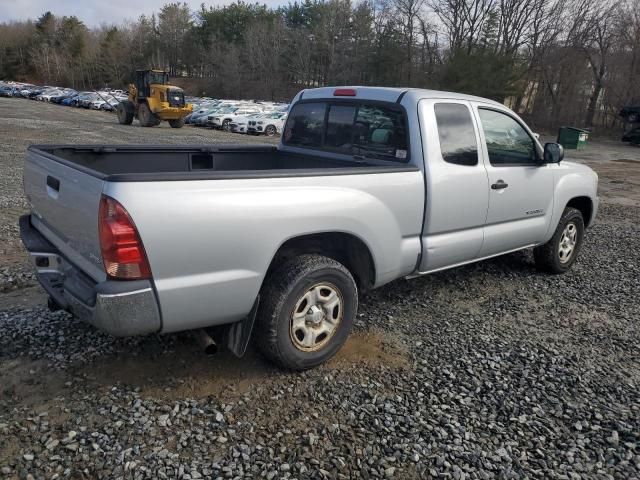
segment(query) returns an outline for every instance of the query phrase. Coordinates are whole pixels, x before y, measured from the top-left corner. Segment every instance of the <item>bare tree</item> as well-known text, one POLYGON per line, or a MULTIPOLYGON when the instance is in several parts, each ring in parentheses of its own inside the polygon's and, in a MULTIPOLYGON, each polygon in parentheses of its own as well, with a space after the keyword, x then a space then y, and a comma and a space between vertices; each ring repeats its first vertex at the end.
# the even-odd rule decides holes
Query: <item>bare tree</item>
POLYGON ((425 4, 425 0, 393 0, 393 2, 398 20, 401 27, 402 36, 406 51, 407 70, 406 75, 407 85, 412 87, 412 74, 414 67, 413 63, 414 57, 414 51, 417 38, 420 33, 420 23, 422 11, 425 4))

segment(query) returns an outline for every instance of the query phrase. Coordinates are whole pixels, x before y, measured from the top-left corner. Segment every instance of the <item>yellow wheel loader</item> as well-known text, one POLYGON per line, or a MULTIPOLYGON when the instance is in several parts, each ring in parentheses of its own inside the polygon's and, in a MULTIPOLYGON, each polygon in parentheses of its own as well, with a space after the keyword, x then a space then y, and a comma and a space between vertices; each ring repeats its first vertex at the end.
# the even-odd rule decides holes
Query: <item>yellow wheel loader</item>
POLYGON ((169 83, 169 76, 167 72, 156 70, 137 70, 134 84, 129 84, 129 99, 119 103, 117 107, 117 114, 119 123, 129 125, 133 122, 134 117, 137 117, 141 126, 146 127, 156 126, 162 121, 168 121, 172 128, 181 128, 184 124, 186 116, 192 112, 192 104, 185 104, 184 93, 182 89, 169 83))

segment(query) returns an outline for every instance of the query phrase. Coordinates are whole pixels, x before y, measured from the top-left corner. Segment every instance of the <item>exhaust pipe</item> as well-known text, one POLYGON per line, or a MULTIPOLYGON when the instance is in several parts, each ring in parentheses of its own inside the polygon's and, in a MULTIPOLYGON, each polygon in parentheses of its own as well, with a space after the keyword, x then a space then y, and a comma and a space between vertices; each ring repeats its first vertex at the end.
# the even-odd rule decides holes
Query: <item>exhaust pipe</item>
POLYGON ((194 336, 196 340, 204 352, 208 355, 214 355, 218 350, 217 344, 213 338, 203 329, 199 329, 194 331, 194 336))

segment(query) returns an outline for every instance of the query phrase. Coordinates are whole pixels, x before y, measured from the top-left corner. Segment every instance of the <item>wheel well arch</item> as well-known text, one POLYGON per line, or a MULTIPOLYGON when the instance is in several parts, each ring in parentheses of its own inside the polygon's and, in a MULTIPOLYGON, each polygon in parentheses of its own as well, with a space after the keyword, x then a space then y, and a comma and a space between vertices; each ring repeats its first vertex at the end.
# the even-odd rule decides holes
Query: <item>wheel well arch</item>
POLYGON ((274 255, 267 271, 265 278, 269 277, 280 265, 290 259, 303 254, 320 254, 333 259, 343 264, 353 276, 360 290, 365 291, 371 289, 375 283, 376 270, 372 254, 365 242, 355 235, 343 232, 324 232, 320 233, 308 234, 291 238, 282 243, 274 255))
POLYGON ((593 203, 590 197, 584 196, 578 196, 580 197, 575 197, 570 200, 569 201, 566 206, 567 207, 575 208, 581 212, 585 226, 588 227, 590 223, 593 211, 593 203))

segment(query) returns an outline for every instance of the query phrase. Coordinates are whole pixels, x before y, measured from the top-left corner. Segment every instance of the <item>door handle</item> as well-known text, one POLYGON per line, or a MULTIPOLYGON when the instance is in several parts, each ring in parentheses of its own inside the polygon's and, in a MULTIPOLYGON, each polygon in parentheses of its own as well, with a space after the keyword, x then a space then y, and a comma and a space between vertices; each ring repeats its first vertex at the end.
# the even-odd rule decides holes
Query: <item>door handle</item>
POLYGON ((504 189, 508 187, 508 184, 506 183, 502 180, 498 180, 497 183, 495 183, 491 185, 491 189, 496 190, 504 189))
POLYGON ((56 178, 51 176, 47 176, 46 181, 46 186, 57 192, 59 191, 60 187, 60 180, 56 178))

